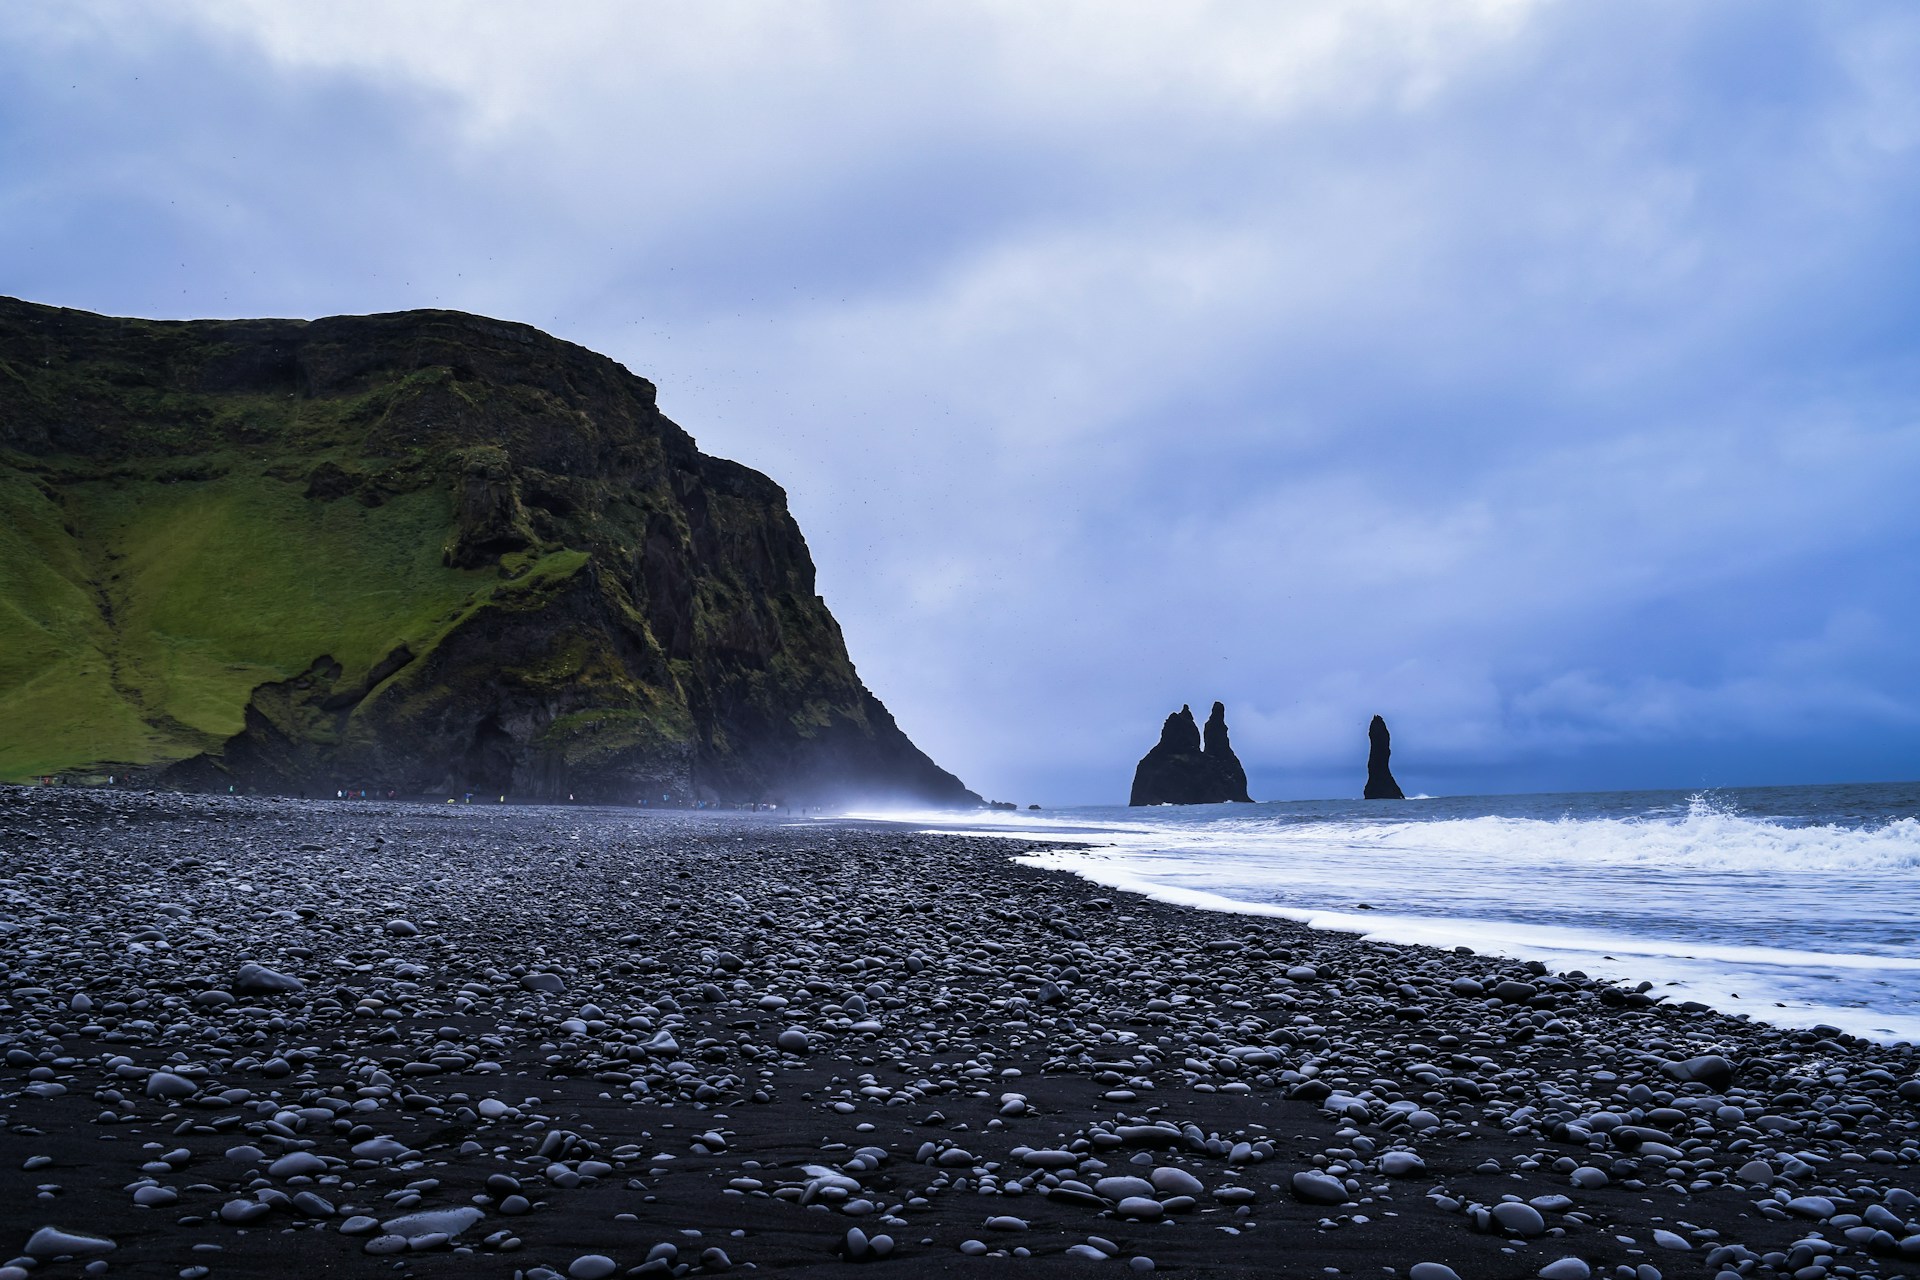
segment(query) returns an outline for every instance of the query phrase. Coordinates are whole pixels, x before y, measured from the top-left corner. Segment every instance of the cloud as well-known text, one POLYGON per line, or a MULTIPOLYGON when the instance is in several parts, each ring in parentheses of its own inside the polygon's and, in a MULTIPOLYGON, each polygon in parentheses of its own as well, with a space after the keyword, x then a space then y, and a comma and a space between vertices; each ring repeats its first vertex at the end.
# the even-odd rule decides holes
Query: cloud
POLYGON ((1273 119, 1317 103, 1415 105, 1444 85, 1460 59, 1515 33, 1534 0, 1474 0, 1441 8, 1409 0, 1350 0, 1335 4, 1203 3, 1172 8, 1142 0, 1082 0, 1036 5, 1007 0, 914 13, 886 4, 797 3, 771 11, 748 0, 691 0, 654 4, 580 3, 560 13, 441 0, 395 10, 374 0, 352 0, 318 11, 253 0, 209 0, 194 7, 199 21, 291 67, 347 68, 410 78, 463 95, 485 128, 565 117, 567 103, 583 98, 659 101, 692 83, 746 104, 792 104, 795 85, 853 93, 912 86, 922 102, 943 99, 950 88, 973 90, 949 99, 984 117, 1034 111, 1104 127, 1120 101, 1146 111, 1273 119))
POLYGON ((661 384, 663 405, 709 449, 763 468, 787 486, 863 674, 932 754, 990 793, 1056 802, 1114 798, 1170 706, 1225 698, 1258 794, 1345 787, 1368 714, 1394 721, 1404 782, 1473 789, 1641 783, 1711 741, 1729 782, 1838 768, 1910 774, 1920 682, 1893 642, 1920 621, 1896 570, 1920 549, 1915 196, 1920 196, 1920 20, 1903 7, 1516 3, 799 5, 282 5, 212 0, 183 8, 34 5, 0 39, 22 76, 0 90, 6 287, 49 301, 143 314, 311 314, 445 304, 525 320, 608 353, 661 384))

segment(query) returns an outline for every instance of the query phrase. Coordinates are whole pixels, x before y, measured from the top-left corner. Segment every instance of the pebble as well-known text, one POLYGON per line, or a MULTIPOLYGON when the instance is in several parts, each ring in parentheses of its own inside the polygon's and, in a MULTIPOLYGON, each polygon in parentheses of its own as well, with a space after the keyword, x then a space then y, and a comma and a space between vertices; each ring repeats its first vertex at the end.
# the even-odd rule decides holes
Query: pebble
POLYGON ((1162 1166, 1154 1169, 1149 1179, 1155 1192, 1169 1196, 1199 1196, 1205 1193, 1204 1183, 1182 1169, 1162 1166))
POLYGON ((334 1216, 335 1206, 323 1197, 311 1191, 302 1190, 291 1197, 292 1206, 308 1216, 324 1218, 334 1216))
POLYGON ((1382 1173, 1390 1177, 1408 1177, 1424 1171, 1426 1167, 1425 1161, 1415 1152, 1396 1150, 1385 1152, 1379 1157, 1378 1164, 1382 1173))
POLYGON ((1698 1082, 1715 1089, 1724 1089, 1732 1083, 1737 1073, 1735 1065, 1721 1055, 1702 1055, 1680 1061, 1667 1063, 1663 1069, 1675 1079, 1685 1082, 1698 1082))
POLYGON ((156 1071, 147 1077, 145 1092, 150 1097, 165 1099, 181 1099, 190 1097, 198 1093, 199 1087, 194 1081, 168 1071, 156 1071))
POLYGON ((1491 1207, 1492 1219, 1506 1230, 1524 1237, 1538 1236, 1546 1232, 1546 1223, 1541 1213, 1529 1204, 1513 1202, 1502 1202, 1491 1207))
POLYGON ((1292 1175, 1291 1184, 1294 1195, 1303 1202, 1316 1204, 1333 1205, 1343 1203, 1350 1198, 1344 1185, 1338 1180, 1326 1174, 1310 1171, 1302 1171, 1292 1175))
POLYGON ((34 1259, 45 1260, 63 1256, 86 1257, 109 1253, 117 1248, 116 1242, 108 1238, 68 1231, 52 1226, 44 1226, 34 1231, 28 1240, 24 1252, 34 1259))
POLYGON ((1810 1195, 1795 1197, 1789 1200, 1785 1206, 1788 1212, 1800 1217, 1818 1220, 1823 1220, 1833 1217, 1838 1210, 1835 1204, 1829 1197, 1810 1195))
POLYGON ((1063 1150, 1030 1150, 1020 1156, 1021 1162, 1030 1167, 1046 1169, 1063 1169, 1077 1167, 1080 1158, 1072 1152, 1063 1150))
MULTIPOLYGON (((1920 1098, 1912 1056, 1832 1032, 1736 1023, 1632 988, 1491 956, 1408 949, 1251 918, 1182 933, 1167 910, 1060 878, 999 872, 955 838, 571 810, 460 811, 457 841, 412 810, 0 787, 0 838, 20 854, 0 870, 10 914, 0 936, 8 1026, 5 1085, 24 1124, 101 1122, 82 1160, 24 1130, 20 1153, 53 1151, 72 1184, 126 1188, 85 1225, 128 1240, 125 1229, 261 1243, 328 1224, 378 1257, 457 1248, 481 1258, 522 1248, 575 1276, 555 1240, 585 1187, 625 1187, 642 1219, 711 1184, 771 1215, 851 1215, 841 1254, 865 1262, 897 1251, 876 1226, 951 1242, 969 1221, 998 1250, 1152 1263, 1097 1237, 1069 1247, 1022 1233, 1109 1224, 1182 1241, 1184 1266, 1254 1258, 1256 1204, 1274 1187, 1362 1258, 1386 1217, 1444 1234, 1495 1225, 1508 1235, 1506 1273, 1591 1280, 1589 1264, 1543 1247, 1631 1235, 1653 1250, 1749 1249, 1706 1257, 1709 1275, 1822 1234, 1782 1275, 1920 1254, 1920 1204, 1903 1189, 1920 1169, 1920 1144, 1904 1128, 1920 1098), (821 1175, 765 1162, 767 1100, 804 1104, 821 1175), (484 925, 462 927, 484 883, 513 886, 484 925), (168 813, 162 833, 129 840, 137 825, 83 817, 168 813), (416 914, 434 935, 387 928, 416 914), (85 874, 85 898, 52 887, 85 874)), ((735 1265, 723 1249, 684 1248, 666 1263, 704 1273, 735 1265)), ((1433 1262, 1407 1270, 1408 1280, 1458 1280, 1433 1262)), ((27 1191, 51 1208, 64 1192, 50 1184, 27 1191)), ((1622 1278, 1656 1280, 1655 1267, 1630 1263, 1622 1278)))
POLYGON ((1538 1269, 1537 1275, 1543 1280, 1588 1280, 1591 1275, 1591 1266, 1579 1257, 1564 1257, 1548 1263, 1538 1269))
POLYGON ((1110 1200, 1118 1201, 1130 1197, 1154 1197, 1156 1188, 1150 1180, 1134 1176, 1112 1176, 1098 1179, 1093 1185, 1096 1193, 1110 1200))
POLYGON ((482 1220, 485 1214, 478 1208, 464 1206, 450 1209, 425 1210, 382 1221, 381 1226, 385 1232, 410 1239, 431 1234, 443 1234, 450 1237, 457 1236, 482 1220))
POLYGON ((255 963, 250 962, 240 966, 231 988, 237 995, 258 996, 305 992, 305 983, 297 977, 278 972, 255 963))
POLYGON ((569 1265, 566 1273, 570 1280, 603 1280, 612 1275, 619 1269, 618 1265, 612 1258, 598 1254, 585 1254, 574 1259, 569 1265))
POLYGON ((269 1176, 276 1178, 319 1175, 327 1172, 328 1166, 324 1158, 305 1151, 296 1151, 280 1157, 272 1162, 267 1169, 269 1176))
POLYGON ((1437 1262, 1423 1261, 1412 1265, 1407 1272, 1408 1280, 1461 1280, 1456 1271, 1449 1266, 1437 1262))

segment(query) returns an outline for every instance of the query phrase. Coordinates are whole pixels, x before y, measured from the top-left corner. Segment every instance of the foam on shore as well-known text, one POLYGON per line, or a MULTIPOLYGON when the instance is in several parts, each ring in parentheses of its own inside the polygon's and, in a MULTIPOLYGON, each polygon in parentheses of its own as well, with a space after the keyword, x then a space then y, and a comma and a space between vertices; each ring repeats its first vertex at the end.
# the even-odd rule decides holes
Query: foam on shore
POLYGON ((1472 812, 1464 804, 1323 812, 1304 806, 1212 806, 1190 810, 1102 809, 1039 814, 897 815, 929 830, 1045 840, 1076 845, 1023 857, 1033 865, 1071 871, 1100 884, 1184 906, 1282 918, 1393 943, 1470 948, 1656 987, 1656 993, 1787 1026, 1831 1025, 1872 1039, 1920 1040, 1920 884, 1920 823, 1908 816, 1844 821, 1745 814, 1723 798, 1697 796, 1620 813, 1564 812, 1551 816, 1472 812))

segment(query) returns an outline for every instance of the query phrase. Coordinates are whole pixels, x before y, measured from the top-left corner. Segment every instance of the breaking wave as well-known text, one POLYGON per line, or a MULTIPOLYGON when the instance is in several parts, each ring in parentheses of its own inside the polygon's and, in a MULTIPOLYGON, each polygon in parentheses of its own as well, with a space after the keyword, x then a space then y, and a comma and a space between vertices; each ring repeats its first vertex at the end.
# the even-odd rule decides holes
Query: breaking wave
POLYGON ((915 818, 917 826, 1063 842, 1071 847, 1023 854, 1022 861, 1074 872, 1103 885, 1189 906, 1281 917, 1394 942, 1470 947, 1623 979, 1653 981, 1669 995, 1788 1025, 1829 1024, 1866 1036, 1920 1040, 1920 789, 1909 785, 1703 793, 1626 793, 1537 797, 1438 798, 1415 805, 1320 803, 1137 809, 1111 808, 915 818))

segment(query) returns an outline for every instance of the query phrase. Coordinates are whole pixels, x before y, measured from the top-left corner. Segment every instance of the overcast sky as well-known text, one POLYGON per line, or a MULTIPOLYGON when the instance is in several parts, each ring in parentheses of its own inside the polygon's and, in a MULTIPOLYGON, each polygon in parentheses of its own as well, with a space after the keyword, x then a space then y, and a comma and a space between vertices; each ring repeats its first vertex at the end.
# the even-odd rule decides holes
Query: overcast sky
POLYGON ((608 354, 659 384, 661 405, 707 450, 763 469, 786 487, 860 671, 916 741, 984 794, 1049 804, 1118 801, 1168 710, 1222 699, 1257 799, 1358 794, 1371 714, 1387 716, 1406 789, 1446 793, 1920 777, 1920 500, 1920 9, 1910 3, 1318 0, 1294 4, 1008 3, 105 4, 11 3, 0 26, 0 293, 110 313, 165 317, 332 314, 449 306, 526 322, 608 354))

